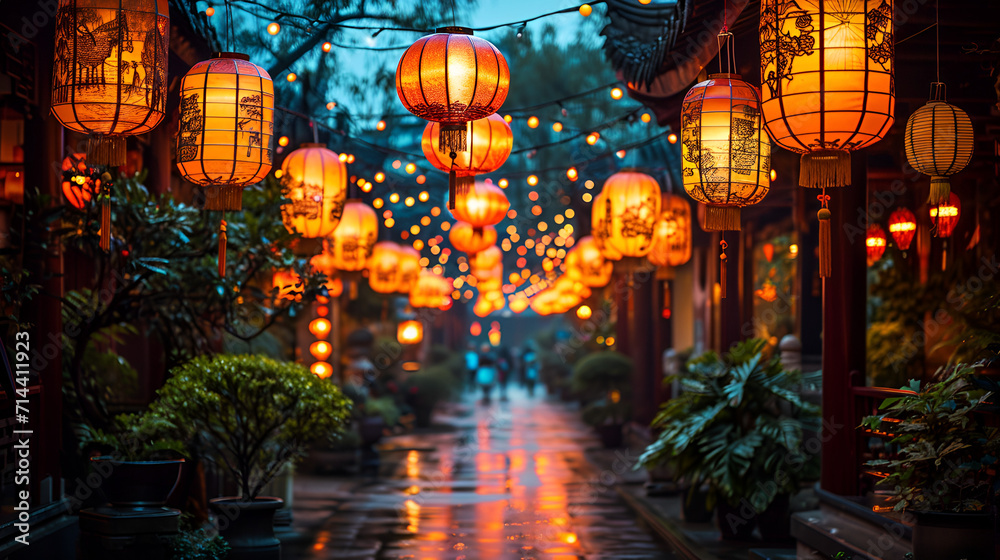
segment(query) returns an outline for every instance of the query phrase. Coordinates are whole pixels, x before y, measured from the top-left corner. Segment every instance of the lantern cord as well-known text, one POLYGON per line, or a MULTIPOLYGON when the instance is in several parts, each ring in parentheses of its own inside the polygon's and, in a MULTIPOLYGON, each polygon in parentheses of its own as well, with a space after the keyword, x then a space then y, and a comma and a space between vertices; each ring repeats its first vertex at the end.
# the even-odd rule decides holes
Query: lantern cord
POLYGON ((724 238, 724 231, 721 235, 720 248, 720 298, 725 299, 727 296, 727 256, 725 252, 728 245, 724 238))
POLYGON ((936 44, 936 80, 939 84, 941 82, 940 75, 940 33, 939 10, 940 0, 936 0, 935 5, 935 22, 936 44))
POLYGON ((111 208, 110 204, 111 200, 111 177, 109 173, 105 172, 102 176, 102 184, 100 218, 100 247, 104 252, 109 252, 110 248, 111 208))
POLYGON ((223 218, 220 222, 219 249, 218 250, 218 271, 220 277, 225 277, 226 267, 227 224, 224 218, 225 214, 223 211, 223 218))
POLYGON ((456 152, 451 151, 449 155, 451 159, 451 166, 449 172, 449 209, 453 211, 456 207, 457 189, 456 187, 457 177, 455 165, 455 160, 457 156, 456 152))
POLYGON ((817 214, 819 222, 819 274, 821 278, 827 278, 831 276, 832 270, 832 249, 831 220, 832 214, 828 207, 830 196, 826 194, 824 186, 822 193, 816 197, 821 203, 821 207, 817 214))
POLYGON ((315 122, 316 121, 310 120, 308 125, 312 128, 313 138, 314 143, 319 143, 318 134, 318 128, 315 122))

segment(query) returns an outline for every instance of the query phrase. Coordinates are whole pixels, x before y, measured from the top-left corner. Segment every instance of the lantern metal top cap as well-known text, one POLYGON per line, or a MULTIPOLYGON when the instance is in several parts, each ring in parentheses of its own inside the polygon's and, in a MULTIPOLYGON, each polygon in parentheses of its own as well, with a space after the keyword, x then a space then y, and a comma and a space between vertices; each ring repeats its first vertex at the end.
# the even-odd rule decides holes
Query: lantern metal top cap
POLYGON ((472 29, 470 28, 458 26, 447 26, 436 28, 435 32, 438 33, 456 34, 469 35, 473 35, 474 33, 472 29))
POLYGON ((742 81, 743 79, 741 75, 736 73, 715 73, 708 75, 708 79, 737 79, 742 81))
POLYGON ((217 52, 213 54, 213 58, 228 59, 237 59, 247 61, 251 60, 250 59, 249 55, 243 53, 233 52, 217 52))
POLYGON ((326 148, 326 144, 317 142, 305 142, 307 143, 302 143, 300 144, 300 148, 326 148))

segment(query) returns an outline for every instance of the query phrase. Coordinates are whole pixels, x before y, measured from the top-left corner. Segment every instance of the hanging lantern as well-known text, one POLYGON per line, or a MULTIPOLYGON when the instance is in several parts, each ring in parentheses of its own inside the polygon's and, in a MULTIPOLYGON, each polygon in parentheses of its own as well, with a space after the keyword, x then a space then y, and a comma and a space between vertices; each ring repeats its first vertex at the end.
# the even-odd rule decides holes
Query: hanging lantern
POLYGON ((411 307, 418 308, 440 308, 446 305, 450 301, 449 297, 452 290, 452 285, 449 280, 427 269, 422 269, 416 283, 410 292, 409 301, 411 307))
POLYGON ((63 173, 62 190, 67 202, 77 209, 83 209, 93 196, 100 192, 101 180, 96 170, 87 167, 85 154, 75 153, 63 159, 62 166, 63 173))
POLYGON ((126 137, 147 133, 162 122, 166 109, 169 15, 167 0, 136 0, 126 3, 116 0, 60 0, 56 18, 51 107, 52 113, 61 124, 70 130, 89 135, 88 160, 92 165, 124 166, 126 162, 126 137))
POLYGON ((304 283, 299 275, 294 270, 280 270, 274 272, 272 276, 272 284, 273 288, 277 289, 276 298, 290 300, 300 300, 304 292, 304 283))
POLYGON ((503 220, 510 208, 510 204, 503 190, 493 184, 488 178, 485 182, 475 182, 472 188, 464 194, 457 195, 454 207, 450 206, 451 212, 456 219, 466 222, 476 228, 480 228, 498 223, 503 220))
POLYGON ((737 74, 712 74, 707 81, 696 84, 686 95, 681 107, 682 173, 684 188, 691 197, 706 205, 705 227, 709 230, 740 230, 740 208, 760 202, 768 192, 770 181, 770 143, 763 129, 760 98, 756 87, 746 82, 737 74))
POLYGON ((316 341, 309 345, 310 354, 319 361, 324 361, 332 354, 332 345, 326 341, 316 341))
POLYGON ((911 244, 917 229, 916 218, 912 211, 906 208, 898 208, 889 216, 889 232, 895 241, 898 248, 904 252, 908 250, 911 244))
POLYGON ((622 259, 622 254, 607 243, 609 220, 609 216, 608 209, 605 203, 606 197, 603 192, 595 197, 592 204, 591 221, 591 230, 593 239, 604 258, 612 261, 616 261, 622 259))
POLYGON ((929 203, 936 204, 947 201, 950 190, 949 176, 959 172, 964 169, 971 159, 974 145, 974 133, 970 118, 963 110, 946 102, 946 91, 945 84, 938 82, 932 84, 930 100, 911 115, 906 124, 904 140, 906 157, 910 165, 919 172, 931 176, 929 203))
POLYGON ((819 275, 826 279, 832 272, 830 213, 825 188, 847 186, 851 181, 850 152, 867 147, 879 141, 894 123, 893 28, 892 0, 762 0, 759 25, 761 50, 762 110, 767 131, 773 141, 784 148, 801 154, 799 185, 825 189, 819 197, 822 206, 817 215, 819 222, 819 275))
POLYGON ((396 72, 396 89, 402 104, 413 114, 426 120, 440 123, 439 148, 453 160, 457 158, 457 153, 467 151, 467 123, 493 115, 502 105, 508 93, 510 77, 507 64, 502 54, 490 42, 473 36, 470 29, 458 27, 443 27, 434 34, 419 39, 407 49, 399 61, 396 72))
POLYGON ((609 283, 613 272, 613 263, 604 257, 594 237, 586 236, 577 240, 566 256, 566 275, 570 278, 591 287, 603 287, 609 283))
POLYGON ((954 230, 958 223, 961 212, 961 205, 959 197, 953 192, 949 192, 948 203, 931 206, 929 212, 932 222, 936 229, 936 236, 940 238, 948 238, 953 234, 954 230))
POLYGON ((471 273, 476 277, 481 279, 494 276, 495 270, 498 265, 502 265, 503 254, 500 248, 494 245, 469 257, 469 265, 471 273))
POLYGON ((603 208, 594 206, 594 212, 603 212, 605 216, 604 225, 606 232, 605 243, 624 257, 642 257, 649 253, 652 246, 654 226, 660 213, 661 197, 658 183, 649 175, 632 171, 622 171, 609 177, 602 188, 603 208))
POLYGON ((451 244, 455 249, 466 253, 472 255, 491 246, 495 245, 497 238, 497 233, 495 228, 491 225, 477 228, 466 222, 455 221, 449 230, 449 240, 451 244))
POLYGON ((519 294, 511 297, 508 304, 509 309, 515 314, 519 314, 526 310, 529 306, 529 298, 519 294))
MULTIPOLYGON (((272 80, 264 69, 250 62, 247 55, 236 53, 217 53, 214 58, 194 65, 182 79, 180 87, 180 121, 177 137, 177 167, 186 179, 206 189, 205 210, 237 211, 242 209, 242 188, 260 182, 271 169, 274 101, 272 80)), ((226 221, 220 222, 219 275, 225 276, 226 221)))
POLYGON ((332 323, 327 319, 321 317, 311 321, 308 326, 309 332, 319 339, 326 339, 332 329, 332 323))
POLYGON ((378 219, 374 210, 359 200, 352 200, 346 201, 340 222, 326 243, 326 250, 333 258, 335 267, 342 271, 359 271, 365 268, 378 236, 378 219))
POLYGON ((883 255, 886 249, 887 241, 885 233, 882 227, 876 224, 872 224, 867 228, 866 237, 867 262, 869 267, 878 261, 883 255))
POLYGON ((347 174, 346 167, 337 154, 318 143, 309 143, 290 153, 282 163, 281 181, 285 197, 290 201, 282 206, 282 219, 289 232, 297 232, 306 238, 326 237, 335 230, 343 212, 347 190, 347 174))
POLYGON ((415 249, 409 246, 402 246, 398 248, 398 281, 395 291, 401 293, 408 294, 416 284, 419 278, 422 268, 419 262, 421 257, 419 252, 415 249))
POLYGON ((310 259, 310 264, 316 271, 321 272, 327 276, 327 280, 325 284, 328 297, 339 297, 343 291, 343 282, 337 275, 337 270, 334 259, 331 255, 324 251, 310 259))
POLYGON ((377 293, 386 294, 395 292, 398 285, 400 277, 399 262, 400 248, 397 244, 390 241, 382 241, 375 244, 368 262, 368 278, 371 289, 377 293))
POLYGON ((398 324, 397 329, 397 339, 400 344, 419 344, 423 339, 423 325, 420 321, 414 320, 407 320, 398 324))
POLYGON ((660 267, 671 267, 684 265, 690 259, 692 250, 691 239, 691 217, 690 206, 682 197, 663 192, 661 200, 661 210, 660 217, 655 226, 653 245, 647 257, 651 264, 660 267))
POLYGON ((463 194, 472 186, 476 175, 490 173, 500 168, 510 155, 513 145, 513 137, 511 129, 505 120, 496 113, 483 119, 472 121, 469 126, 468 150, 456 152, 456 158, 450 158, 450 152, 442 149, 439 141, 441 124, 434 122, 428 123, 424 130, 421 142, 423 152, 428 161, 436 168, 449 174, 449 201, 453 205, 458 195, 463 194))

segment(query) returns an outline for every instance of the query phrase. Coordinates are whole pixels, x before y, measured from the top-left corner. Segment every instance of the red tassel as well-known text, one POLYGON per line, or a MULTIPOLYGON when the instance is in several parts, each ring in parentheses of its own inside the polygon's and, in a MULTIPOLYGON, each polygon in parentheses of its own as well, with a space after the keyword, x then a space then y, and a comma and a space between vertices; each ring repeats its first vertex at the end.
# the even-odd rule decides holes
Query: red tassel
POLYGON ((226 227, 227 225, 225 220, 221 220, 220 223, 219 250, 218 248, 218 270, 220 277, 225 277, 226 267, 226 252, 227 240, 226 227))
POLYGON ((944 241, 942 248, 942 255, 941 270, 944 271, 946 270, 947 260, 947 241, 944 241))
POLYGON ((111 207, 110 209, 112 176, 106 172, 101 175, 102 186, 100 197, 101 206, 100 221, 100 236, 99 247, 106 252, 110 251, 111 207))
POLYGON ((724 300, 727 296, 727 257, 724 250, 727 248, 727 243, 723 240, 719 242, 721 247, 720 262, 720 297, 724 300))
POLYGON ((831 276, 832 272, 832 244, 831 225, 830 221, 832 215, 827 205, 830 197, 825 194, 825 188, 823 193, 817 197, 822 202, 822 208, 818 211, 817 216, 819 223, 819 274, 821 278, 827 278, 831 276))

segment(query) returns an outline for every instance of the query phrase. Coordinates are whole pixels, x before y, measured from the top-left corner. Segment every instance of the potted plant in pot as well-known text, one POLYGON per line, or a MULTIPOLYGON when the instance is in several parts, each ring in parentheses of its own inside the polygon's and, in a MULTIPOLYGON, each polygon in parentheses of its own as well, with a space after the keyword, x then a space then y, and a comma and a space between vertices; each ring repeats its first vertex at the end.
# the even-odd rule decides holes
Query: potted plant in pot
POLYGON ((622 446, 622 429, 630 414, 629 397, 633 365, 629 357, 614 351, 601 351, 589 354, 578 361, 573 368, 571 382, 573 390, 587 402, 583 411, 583 420, 596 429, 604 446, 610 448, 622 446))
POLYGON ((678 477, 694 489, 709 486, 708 508, 716 507, 717 520, 724 539, 749 540, 760 514, 768 520, 759 525, 764 540, 780 540, 788 536, 788 498, 798 490, 808 457, 801 450, 804 430, 819 430, 818 407, 802 400, 795 391, 801 377, 798 372, 785 371, 776 357, 764 357, 765 340, 752 339, 736 345, 721 358, 712 351, 688 362, 687 372, 678 378, 683 391, 663 405, 652 426, 661 432, 640 458, 640 464, 648 467, 670 463, 678 477))
POLYGON ((442 364, 438 364, 422 369, 411 374, 405 381, 405 387, 406 399, 414 413, 416 427, 430 427, 434 408, 441 402, 450 398, 454 386, 458 383, 448 367, 442 364))
POLYGON ((879 430, 889 425, 894 438, 890 441, 899 446, 897 457, 872 461, 867 464, 887 473, 879 483, 888 487, 895 510, 914 514, 913 544, 916 560, 956 560, 964 558, 991 558, 993 554, 993 518, 986 512, 1000 447, 1000 430, 987 424, 981 410, 990 404, 990 394, 983 387, 992 383, 974 383, 975 366, 958 364, 951 371, 939 370, 936 377, 941 380, 922 385, 913 380, 907 388, 912 394, 885 399, 879 408, 884 414, 866 417, 864 426, 879 430))
POLYGON ((335 436, 341 431, 350 414, 349 402, 336 386, 318 378, 302 365, 251 355, 219 355, 212 357, 198 357, 175 369, 147 413, 168 427, 168 432, 183 438, 199 438, 210 459, 223 466, 239 486, 240 496, 213 499, 210 504, 217 515, 220 532, 231 547, 230 560, 280 558, 280 543, 273 535, 273 516, 283 503, 279 498, 260 497, 259 492, 287 465, 303 457, 311 441, 335 436))

